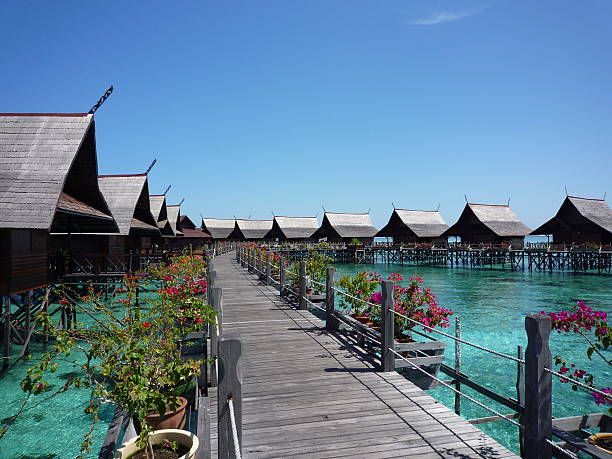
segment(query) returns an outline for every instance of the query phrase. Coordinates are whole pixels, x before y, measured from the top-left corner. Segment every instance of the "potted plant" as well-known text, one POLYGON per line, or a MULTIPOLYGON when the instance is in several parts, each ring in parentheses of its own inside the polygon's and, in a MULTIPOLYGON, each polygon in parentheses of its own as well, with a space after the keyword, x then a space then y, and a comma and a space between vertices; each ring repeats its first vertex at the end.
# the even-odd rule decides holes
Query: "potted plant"
POLYGON ((339 294, 340 304, 350 311, 353 318, 369 326, 373 325, 374 321, 379 321, 379 313, 378 309, 370 304, 372 295, 380 283, 381 277, 376 273, 359 272, 354 276, 347 275, 340 278, 337 285, 343 289, 348 295, 339 294))
POLYGON ((111 403, 126 410, 141 430, 135 444, 147 454, 152 445, 149 439, 155 429, 169 426, 180 429, 184 424, 186 400, 177 393, 177 389, 189 383, 200 371, 202 361, 182 359, 179 341, 185 333, 200 330, 216 316, 213 309, 197 296, 206 291, 206 283, 198 278, 202 275, 203 259, 196 257, 176 257, 169 266, 150 267, 150 272, 138 276, 152 282, 163 281, 164 287, 158 291, 157 298, 143 305, 136 301, 135 278, 129 274, 125 278, 126 297, 118 300, 120 305, 106 304, 92 286, 80 299, 75 292, 64 286, 57 291, 63 301, 70 301, 73 306, 93 320, 90 324, 77 323, 68 331, 59 327, 46 312, 37 316, 38 325, 56 339, 55 343, 28 372, 20 385, 28 397, 52 391, 45 379, 46 372, 55 372, 58 360, 69 361, 79 370, 78 374, 48 395, 49 399, 72 388, 88 388, 91 394, 85 412, 92 415, 92 428, 81 445, 83 453, 91 449, 91 434, 98 417, 100 405, 111 403), (79 352, 84 358, 74 358, 79 352))

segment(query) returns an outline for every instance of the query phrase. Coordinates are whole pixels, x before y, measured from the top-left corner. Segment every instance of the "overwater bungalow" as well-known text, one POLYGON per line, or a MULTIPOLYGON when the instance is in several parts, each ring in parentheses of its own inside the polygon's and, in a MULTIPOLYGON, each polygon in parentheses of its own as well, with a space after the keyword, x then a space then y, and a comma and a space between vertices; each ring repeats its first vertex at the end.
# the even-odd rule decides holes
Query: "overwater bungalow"
POLYGON ((273 220, 272 228, 266 235, 264 239, 283 241, 303 241, 310 240, 319 227, 318 222, 316 217, 297 217, 275 216, 273 220))
POLYGON ((509 205, 494 205, 467 203, 457 222, 443 233, 442 237, 456 236, 460 237, 462 243, 509 244, 515 247, 523 247, 525 236, 531 233, 531 229, 520 221, 509 205))
POLYGON ((177 238, 176 241, 181 243, 184 248, 190 246, 194 248, 199 248, 213 241, 212 236, 208 233, 197 227, 187 215, 181 215, 179 218, 179 223, 181 231, 184 235, 180 238, 177 238))
POLYGON ((122 254, 131 250, 150 249, 154 240, 161 235, 156 221, 151 212, 148 188, 147 174, 127 174, 125 175, 100 175, 98 179, 100 188, 119 227, 119 236, 108 236, 108 254, 122 254))
MULTIPOLYGON (((52 252, 49 233, 57 234, 60 239, 62 234, 104 232, 118 232, 117 226, 98 187, 94 115, 84 114, 0 114, 0 162, 4 163, 0 170, 0 295, 14 294, 48 284, 49 268, 48 252, 52 252)), ((66 236, 55 245, 59 248, 68 249, 72 238, 66 236)))
POLYGON ((206 218, 202 218, 202 222, 201 226, 202 230, 210 234, 214 241, 223 241, 228 240, 230 235, 233 231, 235 227, 236 219, 226 219, 206 218))
POLYGON ((531 233, 535 235, 552 235, 552 243, 593 243, 608 244, 612 243, 612 210, 603 199, 594 199, 570 196, 566 197, 556 215, 531 233))
POLYGON ((228 237, 228 239, 233 239, 243 241, 259 241, 264 240, 266 236, 271 229, 273 224, 272 220, 256 220, 236 219, 234 228, 228 237))
POLYGON ((388 222, 376 235, 376 237, 383 237, 392 238, 394 243, 408 242, 413 243, 437 243, 442 244, 446 243, 447 238, 441 236, 449 227, 445 222, 440 214, 438 210, 410 210, 394 208, 392 213, 388 222))
POLYGON ((150 206, 152 214, 156 221, 162 237, 167 236, 174 236, 172 229, 168 220, 166 200, 165 195, 150 195, 150 206))
POLYGON ((350 243, 356 238, 363 244, 371 244, 378 231, 373 225, 369 213, 343 213, 325 212, 321 226, 311 237, 316 240, 325 238, 329 242, 341 242, 350 243))

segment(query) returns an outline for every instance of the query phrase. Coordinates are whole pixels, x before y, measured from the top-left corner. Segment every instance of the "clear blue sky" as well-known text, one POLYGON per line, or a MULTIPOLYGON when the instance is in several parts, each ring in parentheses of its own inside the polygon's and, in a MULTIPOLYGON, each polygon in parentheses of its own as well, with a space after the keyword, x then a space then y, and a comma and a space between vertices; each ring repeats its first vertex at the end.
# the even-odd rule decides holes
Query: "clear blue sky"
POLYGON ((371 211, 375 224, 382 227, 391 211, 391 200, 399 208, 437 208, 451 224, 463 208, 465 193, 472 202, 503 203, 508 199, 521 219, 533 228, 552 216, 562 201, 565 184, 571 194, 600 197, 612 191, 612 1, 572 1, 251 0, 247 1, 52 1, 3 0, 0 4, 0 112, 86 112, 111 83, 117 90, 96 115, 99 168, 101 173, 142 173, 154 157, 159 161, 150 175, 151 193, 160 193, 171 183, 170 202, 186 198, 183 211, 191 216, 271 218, 270 210, 279 215, 314 215, 324 205, 329 211, 371 211))

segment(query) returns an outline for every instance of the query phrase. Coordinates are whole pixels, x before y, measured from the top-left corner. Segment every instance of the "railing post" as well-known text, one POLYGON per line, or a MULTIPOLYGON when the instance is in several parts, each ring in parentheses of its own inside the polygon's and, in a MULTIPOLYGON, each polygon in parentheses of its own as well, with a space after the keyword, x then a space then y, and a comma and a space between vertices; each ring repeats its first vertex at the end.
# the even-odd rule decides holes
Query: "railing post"
POLYGON ((251 249, 248 249, 248 263, 247 268, 249 273, 253 271, 254 262, 253 260, 254 256, 253 253, 254 249, 253 248, 249 248, 251 249))
POLYGON ((236 253, 236 260, 238 264, 240 261, 240 251, 237 247, 235 251, 236 253))
POLYGON ((213 287, 211 290, 211 304, 216 312, 217 312, 216 323, 210 326, 211 358, 213 361, 210 372, 211 386, 216 386, 218 381, 218 357, 219 353, 218 348, 218 341, 223 329, 223 293, 221 288, 217 287, 213 287))
MULTIPOLYGON (((519 362, 517 362, 517 378, 516 382, 517 400, 519 405, 524 408, 525 404, 525 388, 524 373, 524 369, 523 365, 519 362)), ((519 429, 519 436, 520 456, 525 458, 524 439, 524 433, 522 429, 519 429)), ((523 347, 520 345, 518 345, 517 350, 517 357, 520 361, 524 359, 523 347)), ((521 419, 523 415, 519 416, 519 421, 522 425, 521 419)))
MULTIPOLYGON (((457 339, 455 342, 455 372, 458 376, 461 370, 461 344, 457 339)), ((456 414, 460 415, 461 411, 461 396, 459 393, 455 393, 455 402, 454 400, 455 412, 456 414)), ((455 337, 459 339, 461 338, 461 322, 458 314, 455 319, 455 337)), ((458 392, 461 388, 461 384, 457 378, 455 384, 455 388, 458 392)))
POLYGON ((239 447, 242 443, 242 378, 240 365, 241 353, 241 339, 236 335, 220 336, 219 343, 219 380, 217 401, 218 405, 218 459, 232 459, 237 457, 234 444, 229 404, 229 400, 232 400, 239 447))
POLYGON ((382 347, 381 352, 381 368, 383 372, 395 371, 395 354, 390 350, 394 349, 394 334, 393 293, 393 281, 385 280, 381 282, 382 293, 381 304, 382 308, 381 315, 382 320, 381 335, 381 343, 382 347))
POLYGON ((286 281, 286 273, 285 268, 284 257, 280 257, 279 262, 279 277, 280 275, 279 295, 282 296, 284 295, 284 289, 286 281))
POLYGON ((265 284, 267 285, 271 285, 273 284, 272 279, 272 259, 271 252, 267 252, 266 255, 266 280, 265 284))
POLYGON ((335 299, 334 280, 334 276, 335 268, 331 266, 327 266, 326 283, 326 331, 336 331, 338 328, 338 320, 335 316, 335 299))
POLYGON ((525 411, 521 421, 524 428, 524 446, 526 459, 547 459, 552 457, 552 446, 545 440, 551 440, 552 436, 552 375, 544 370, 552 368, 552 358, 549 346, 549 338, 551 330, 551 318, 542 314, 536 314, 525 317, 525 328, 527 332, 528 342, 525 355, 525 411))
POLYGON ((307 303, 305 297, 307 293, 306 290, 307 281, 306 276, 306 261, 300 261, 299 268, 299 296, 298 309, 303 310, 307 309, 307 303))

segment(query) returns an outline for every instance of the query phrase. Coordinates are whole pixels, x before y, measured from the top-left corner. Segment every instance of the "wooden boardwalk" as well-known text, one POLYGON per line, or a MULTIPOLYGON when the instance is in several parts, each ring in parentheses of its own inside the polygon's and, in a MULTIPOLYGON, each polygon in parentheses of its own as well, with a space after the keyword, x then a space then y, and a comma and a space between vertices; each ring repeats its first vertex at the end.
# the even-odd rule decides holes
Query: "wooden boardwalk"
MULTIPOLYGON (((310 312, 295 310, 280 299, 277 289, 259 284, 258 278, 238 265, 229 253, 215 259, 214 264, 218 275, 216 285, 223 288, 224 333, 238 334, 242 337, 243 413, 243 433, 242 452, 244 458, 346 458, 496 458, 518 457, 397 373, 379 373, 372 363, 356 349, 346 345, 342 337, 329 334, 324 330, 325 323, 310 312)), ((212 457, 216 457, 217 431, 212 426, 212 457)), ((217 412, 213 398, 212 413, 217 412)))

